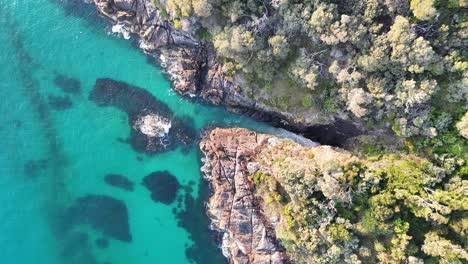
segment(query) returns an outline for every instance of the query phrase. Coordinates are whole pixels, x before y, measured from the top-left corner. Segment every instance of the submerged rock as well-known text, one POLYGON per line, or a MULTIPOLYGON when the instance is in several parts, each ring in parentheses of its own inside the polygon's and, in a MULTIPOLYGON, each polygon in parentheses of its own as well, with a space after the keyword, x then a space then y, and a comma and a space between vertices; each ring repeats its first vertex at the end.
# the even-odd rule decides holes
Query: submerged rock
POLYGON ((166 171, 161 171, 159 172, 154 172, 150 174, 144 178, 142 183, 151 193, 151 198, 156 202, 160 202, 168 205, 174 202, 177 196, 177 193, 180 187, 181 187, 176 177, 166 171))
POLYGON ((58 96, 50 95, 48 96, 49 104, 52 109, 56 110, 61 111, 71 108, 73 105, 73 103, 70 97, 68 96, 58 96))
POLYGON ((103 238, 98 238, 100 239, 96 239, 95 242, 98 248, 103 249, 107 248, 109 245, 109 241, 107 239, 103 238))
POLYGON ((113 106, 127 113, 130 127, 131 127, 130 144, 136 151, 151 154, 176 148, 178 142, 186 146, 191 144, 196 137, 197 133, 191 124, 193 124, 193 120, 187 116, 179 117, 175 116, 168 106, 154 97, 151 93, 141 88, 130 85, 124 82, 117 81, 110 79, 97 79, 94 88, 89 95, 89 99, 100 106, 113 106))
POLYGON ((105 182, 109 185, 129 191, 133 191, 134 187, 134 183, 131 181, 126 177, 122 175, 114 174, 107 174, 104 179, 105 182))
POLYGON ((60 88, 63 92, 71 94, 79 94, 81 91, 81 82, 77 79, 63 75, 64 74, 57 74, 55 78, 54 79, 54 84, 60 88))
POLYGON ((70 235, 69 239, 62 245, 61 252, 62 256, 70 258, 81 253, 79 251, 87 246, 87 243, 89 239, 89 237, 86 233, 80 232, 72 232, 70 235))
MULTIPOLYGON (((209 229, 210 220, 205 212, 207 198, 208 200, 209 190, 207 185, 203 183, 203 178, 199 182, 198 195, 192 196, 192 190, 186 186, 183 194, 178 196, 177 201, 177 208, 173 208, 173 212, 178 221, 178 226, 185 229, 193 242, 191 245, 187 245, 185 252, 186 256, 191 262, 199 264, 210 263, 226 263, 226 259, 218 248, 217 241, 220 241, 219 233, 209 229)), ((187 184, 191 185, 196 183, 192 181, 187 184)))
POLYGON ((78 198, 72 206, 68 209, 67 218, 67 222, 72 225, 86 224, 92 226, 95 230, 99 231, 104 235, 125 242, 131 242, 132 238, 129 225, 127 207, 123 201, 104 195, 88 195, 83 197, 78 198))
POLYGON ((47 160, 41 159, 37 160, 28 160, 24 165, 24 171, 25 175, 29 177, 33 177, 38 176, 38 174, 42 173, 43 170, 46 169, 47 165, 47 160))

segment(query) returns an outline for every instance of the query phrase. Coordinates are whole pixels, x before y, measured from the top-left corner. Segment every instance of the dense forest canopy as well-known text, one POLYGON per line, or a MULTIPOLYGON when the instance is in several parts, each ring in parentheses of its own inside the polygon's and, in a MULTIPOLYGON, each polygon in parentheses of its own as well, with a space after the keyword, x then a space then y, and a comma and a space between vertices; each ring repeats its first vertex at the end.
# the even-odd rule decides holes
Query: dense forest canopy
POLYGON ((467 105, 468 93, 467 53, 468 29, 466 20, 468 4, 465 0, 353 0, 349 1, 297 0, 168 0, 166 4, 177 26, 182 29, 191 16, 199 22, 198 35, 213 42, 219 57, 229 74, 251 96, 273 106, 305 115, 311 109, 345 117, 365 120, 371 126, 391 126, 396 133, 403 137, 420 136, 432 139, 451 130, 455 133, 456 123, 460 122, 459 131, 464 131, 466 126, 462 120, 467 105))
MULTIPOLYGON (((363 137, 353 150, 360 158, 350 157, 332 168, 311 169, 300 165, 318 162, 304 160, 297 164, 278 153, 274 161, 265 160, 271 169, 251 175, 260 193, 275 210, 282 210, 285 225, 280 227, 277 235, 291 256, 300 263, 467 263, 468 193, 467 141, 468 135, 468 0, 169 0, 162 2, 154 0, 178 29, 189 31, 196 28, 196 36, 212 44, 227 73, 249 96, 270 106, 296 114, 299 118, 312 113, 339 117, 364 123, 370 130, 389 129, 397 136, 398 142, 376 142, 363 137), (336 182, 325 181, 331 174, 336 182)), ((314 153, 305 153, 304 158, 313 160, 314 153)))

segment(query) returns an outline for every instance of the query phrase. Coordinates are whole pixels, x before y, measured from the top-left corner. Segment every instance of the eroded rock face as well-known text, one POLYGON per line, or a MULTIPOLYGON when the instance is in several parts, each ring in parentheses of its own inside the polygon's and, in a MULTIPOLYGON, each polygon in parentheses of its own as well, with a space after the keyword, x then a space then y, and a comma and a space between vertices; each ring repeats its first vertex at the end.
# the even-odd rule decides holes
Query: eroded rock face
POLYGON ((240 128, 231 129, 214 129, 200 142, 200 149, 205 155, 205 163, 202 169, 203 176, 209 180, 213 193, 208 202, 208 214, 212 220, 212 227, 223 234, 222 247, 224 255, 233 263, 276 263, 287 263, 287 256, 277 242, 272 224, 263 214, 257 200, 254 195, 254 186, 248 177, 249 173, 249 164, 268 143, 271 136, 240 128))

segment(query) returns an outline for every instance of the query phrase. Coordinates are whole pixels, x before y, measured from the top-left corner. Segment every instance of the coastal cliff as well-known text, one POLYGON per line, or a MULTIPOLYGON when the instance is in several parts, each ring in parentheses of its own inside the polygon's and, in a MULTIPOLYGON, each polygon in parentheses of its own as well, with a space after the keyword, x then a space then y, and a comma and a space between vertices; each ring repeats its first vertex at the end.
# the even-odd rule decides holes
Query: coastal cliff
POLYGON ((322 116, 318 118, 314 115, 309 116, 313 119, 300 118, 292 112, 284 111, 267 105, 257 100, 250 98, 233 79, 227 76, 225 67, 218 60, 212 42, 199 39, 193 36, 197 21, 187 20, 187 30, 178 29, 167 19, 169 15, 160 8, 156 8, 150 0, 92 0, 100 14, 110 20, 113 24, 112 31, 120 33, 126 38, 130 38, 130 33, 138 36, 139 47, 146 52, 156 57, 169 76, 172 83, 172 87, 176 92, 189 98, 200 98, 205 101, 217 105, 223 105, 233 112, 250 116, 258 120, 264 121, 276 126, 285 128, 293 132, 303 134, 307 137, 316 140, 335 145, 342 145, 346 139, 361 134, 361 129, 354 123, 337 118, 322 116))
MULTIPOLYGON (((451 180, 436 192, 427 191, 447 177, 447 170, 421 158, 411 155, 399 155, 389 154, 370 157, 358 157, 345 150, 323 145, 303 146, 292 141, 240 128, 216 128, 207 133, 199 145, 204 155, 202 173, 211 186, 212 193, 207 205, 208 214, 212 221, 212 228, 222 234, 222 247, 224 255, 233 263, 402 263, 423 263, 424 254, 441 254, 431 250, 434 245, 431 241, 444 239, 431 230, 431 225, 438 225, 444 229, 452 211, 465 211, 467 198, 463 194, 466 182, 462 181, 461 174, 453 176, 451 180), (409 242, 414 248, 413 254, 404 253, 409 242), (450 201, 439 198, 442 193, 448 197, 455 197, 450 201)), ((466 258, 468 254, 459 245, 451 244, 451 249, 457 257, 466 258)), ((450 164, 463 164, 462 160, 447 160, 446 166, 450 164)), ((462 218, 454 217, 451 221, 458 223, 462 218)))

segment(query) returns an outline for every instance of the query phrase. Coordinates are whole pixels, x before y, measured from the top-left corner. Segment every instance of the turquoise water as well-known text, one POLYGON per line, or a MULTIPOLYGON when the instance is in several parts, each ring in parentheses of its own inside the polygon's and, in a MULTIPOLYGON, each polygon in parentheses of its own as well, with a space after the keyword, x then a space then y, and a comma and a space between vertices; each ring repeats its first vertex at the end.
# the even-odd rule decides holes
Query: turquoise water
MULTIPOLYGON (((114 264, 143 263, 221 263, 223 259, 213 241, 213 235, 207 229, 207 221, 203 211, 203 203, 206 187, 200 176, 199 153, 195 142, 188 150, 180 148, 150 156, 135 152, 124 140, 129 137, 130 129, 126 114, 114 107, 99 107, 87 98, 97 78, 110 78, 143 88, 168 105, 176 115, 188 115, 193 120, 194 128, 198 130, 207 125, 240 126, 269 132, 273 129, 249 119, 231 114, 222 109, 189 102, 174 94, 160 69, 127 41, 109 34, 104 21, 96 16, 93 7, 80 4, 67 9, 63 1, 41 0, 0 0, 0 79, 0 197, 0 245, 2 256, 1 263, 110 263, 114 264), (67 217, 68 208, 87 195, 101 195, 121 201, 127 209, 129 230, 132 241, 122 241, 107 235, 94 226, 67 217), (175 176, 182 187, 178 192, 178 202, 167 204, 152 201, 149 190, 141 184, 143 178, 152 172, 165 170, 175 176), (105 174, 123 174, 135 184, 132 192, 104 183, 105 174), (80 81, 80 93, 66 93, 53 81, 60 74, 80 81), (51 104, 51 98, 67 98, 65 105, 59 106, 51 104), (103 239, 109 244, 102 248, 96 243, 96 239, 103 239)), ((108 214, 102 225, 120 225, 121 221, 108 214)), ((78 220, 83 216, 74 215, 78 220)))

